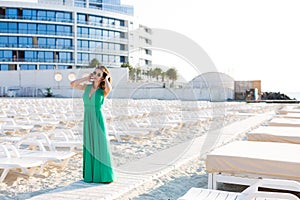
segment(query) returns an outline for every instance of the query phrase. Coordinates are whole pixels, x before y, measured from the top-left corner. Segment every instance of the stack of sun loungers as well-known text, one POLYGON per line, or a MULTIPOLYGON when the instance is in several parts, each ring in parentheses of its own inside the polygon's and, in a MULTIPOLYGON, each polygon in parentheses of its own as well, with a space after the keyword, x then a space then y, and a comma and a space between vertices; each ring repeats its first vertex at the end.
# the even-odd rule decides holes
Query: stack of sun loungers
POLYGON ((299 199, 296 195, 300 194, 300 109, 298 106, 289 107, 283 109, 265 126, 258 127, 247 134, 247 141, 236 141, 225 145, 214 150, 207 155, 206 160, 206 169, 208 173, 208 189, 196 188, 192 188, 183 196, 178 200, 199 199, 212 199, 216 200, 237 199, 299 199), (223 183, 250 186, 244 191, 240 193, 222 191, 218 190, 218 186, 223 183), (273 190, 273 192, 263 192, 258 190, 258 188, 268 188, 273 190))
MULTIPOLYGON (((66 167, 70 158, 76 154, 76 150, 82 148, 82 139, 81 134, 76 128, 81 121, 81 118, 75 116, 74 108, 77 104, 76 100, 66 99, 13 99, 1 99, 0 106, 0 163, 0 182, 5 181, 6 176, 11 172, 24 174, 29 176, 41 173, 46 165, 53 165, 60 168, 66 167)), ((81 111, 80 106, 78 106, 78 110, 81 111)))

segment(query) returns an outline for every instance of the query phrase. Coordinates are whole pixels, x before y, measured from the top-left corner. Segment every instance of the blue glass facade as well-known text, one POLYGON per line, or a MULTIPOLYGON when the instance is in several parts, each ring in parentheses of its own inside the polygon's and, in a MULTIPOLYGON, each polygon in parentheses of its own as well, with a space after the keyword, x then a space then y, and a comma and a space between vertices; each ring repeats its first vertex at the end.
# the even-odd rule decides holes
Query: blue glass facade
POLYGON ((21 3, 16 7, 2 3, 0 10, 0 70, 33 70, 62 69, 86 67, 93 58, 97 58, 102 63, 109 66, 120 66, 121 63, 128 61, 128 38, 127 34, 128 28, 128 17, 121 18, 119 14, 118 17, 107 16, 98 11, 92 12, 88 9, 82 8, 79 13, 77 7, 93 8, 93 5, 101 5, 101 9, 130 15, 132 14, 122 11, 123 7, 118 0, 106 1, 108 0, 89 0, 88 6, 86 0, 74 0, 74 7, 70 7, 66 6, 66 9, 55 9, 55 5, 46 9, 44 5, 35 8, 27 7, 20 7, 21 3), (104 9, 106 5, 113 5, 118 11, 104 9))

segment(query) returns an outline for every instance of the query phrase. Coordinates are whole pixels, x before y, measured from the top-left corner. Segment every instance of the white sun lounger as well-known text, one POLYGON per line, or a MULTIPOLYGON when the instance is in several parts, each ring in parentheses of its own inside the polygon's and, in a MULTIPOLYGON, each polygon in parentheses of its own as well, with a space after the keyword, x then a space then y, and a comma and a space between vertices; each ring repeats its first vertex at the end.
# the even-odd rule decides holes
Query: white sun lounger
MULTIPOLYGON (((266 180, 263 179, 252 185, 240 193, 236 192, 230 192, 217 190, 198 188, 192 187, 186 194, 179 198, 177 199, 180 200, 276 200, 298 200, 300 199, 296 196, 290 193, 269 192, 259 191, 259 187, 270 188, 272 188, 273 180, 266 179, 266 180)), ((294 181, 293 182, 285 180, 282 180, 280 184, 281 184, 289 185, 287 184, 297 185, 300 189, 300 184, 294 181)), ((278 183, 278 180, 274 181, 278 183)))
POLYGON ((280 126, 295 127, 300 127, 300 119, 286 118, 275 118, 271 120, 268 124, 270 126, 280 126))
POLYGON ((11 145, 7 146, 8 149, 13 151, 14 153, 16 150, 20 157, 25 158, 38 158, 46 161, 50 164, 63 168, 66 166, 72 156, 73 156, 77 153, 70 151, 47 151, 41 142, 37 140, 20 140, 15 146, 11 145), (29 150, 29 148, 34 148, 34 150, 29 150))
POLYGON ((258 128, 254 130, 253 130, 247 134, 247 140, 250 141, 257 141, 274 142, 278 142, 289 143, 300 144, 300 127, 285 127, 267 126, 262 126, 258 128))
POLYGON ((300 119, 300 113, 287 113, 285 114, 275 115, 276 118, 289 118, 300 119))
POLYGON ((20 157, 17 153, 13 158, 10 154, 8 149, 4 145, 0 145, 0 169, 3 169, 2 173, 0 177, 0 182, 2 182, 6 177, 9 171, 13 169, 21 169, 23 174, 30 176, 36 173, 38 174, 41 173, 44 167, 45 161, 37 158, 24 158, 20 157))
POLYGON ((268 142, 238 141, 236 141, 216 149, 207 155, 206 162, 206 168, 209 174, 208 188, 217 189, 217 183, 228 183, 246 185, 251 185, 259 178, 270 178, 292 180, 300 181, 300 145, 295 144, 268 142))

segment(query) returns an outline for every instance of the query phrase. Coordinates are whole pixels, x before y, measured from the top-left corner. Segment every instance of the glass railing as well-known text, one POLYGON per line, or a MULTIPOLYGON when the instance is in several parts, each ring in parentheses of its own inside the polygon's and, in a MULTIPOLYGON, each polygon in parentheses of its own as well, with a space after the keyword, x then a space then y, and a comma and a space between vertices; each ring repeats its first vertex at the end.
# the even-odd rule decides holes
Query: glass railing
POLYGON ((90 25, 99 27, 100 25, 100 27, 109 28, 114 28, 123 30, 127 30, 128 27, 119 25, 111 24, 97 22, 91 21, 86 21, 78 20, 77 23, 79 24, 90 25))
MULTIPOLYGON (((119 67, 124 63, 122 62, 103 62, 102 60, 101 64, 107 67, 119 67)), ((82 67, 88 66, 90 62, 89 60, 78 60, 77 63, 78 65, 82 65, 82 67)))
POLYGON ((75 21, 71 19, 62 18, 59 18, 55 17, 57 18, 44 17, 28 16, 12 16, 0 15, 0 19, 9 19, 22 20, 26 20, 43 21, 48 21, 57 22, 72 23, 75 21))
POLYGON ((117 54, 127 54, 128 52, 129 51, 123 50, 118 50, 106 49, 94 48, 90 48, 78 47, 78 52, 82 52, 97 53, 102 53, 117 54))
POLYGON ((76 62, 74 60, 60 59, 53 59, 37 58, 0 58, 0 62, 27 62, 44 63, 72 63, 76 62))
POLYGON ((74 46, 59 46, 43 45, 38 45, 22 44, 0 44, 0 48, 8 47, 9 48, 28 48, 45 49, 52 49, 69 50, 74 50, 74 46))
POLYGON ((95 35, 91 34, 77 34, 77 37, 80 38, 84 39, 85 38, 94 39, 98 39, 104 41, 122 42, 126 42, 127 44, 128 40, 129 39, 118 37, 110 37, 100 36, 96 34, 95 35))
POLYGON ((10 30, 0 29, 0 33, 18 34, 22 34, 39 35, 47 35, 64 36, 74 36, 74 33, 64 32, 52 31, 54 32, 40 31, 42 30, 38 31, 31 31, 31 32, 28 30, 10 30))

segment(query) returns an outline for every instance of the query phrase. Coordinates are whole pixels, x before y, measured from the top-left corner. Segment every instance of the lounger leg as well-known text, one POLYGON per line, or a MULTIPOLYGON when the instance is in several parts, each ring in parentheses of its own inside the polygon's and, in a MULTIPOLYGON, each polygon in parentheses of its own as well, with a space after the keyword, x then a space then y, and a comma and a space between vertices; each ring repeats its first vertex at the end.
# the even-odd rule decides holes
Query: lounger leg
POLYGON ((208 176, 208 189, 217 189, 216 174, 217 173, 209 173, 208 176))
POLYGON ((9 169, 4 169, 2 173, 0 178, 0 182, 3 182, 7 175, 9 171, 9 169))

